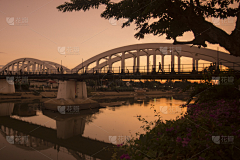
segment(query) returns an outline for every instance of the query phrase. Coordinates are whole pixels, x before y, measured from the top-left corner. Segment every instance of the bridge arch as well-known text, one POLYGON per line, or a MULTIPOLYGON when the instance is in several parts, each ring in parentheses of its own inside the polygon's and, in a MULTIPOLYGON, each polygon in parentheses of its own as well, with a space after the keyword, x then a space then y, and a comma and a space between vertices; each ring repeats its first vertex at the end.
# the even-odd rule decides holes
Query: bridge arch
POLYGON ((150 69, 149 62, 149 56, 153 55, 153 65, 156 69, 156 55, 161 55, 162 61, 162 65, 164 68, 164 57, 167 55, 171 55, 171 67, 174 71, 175 61, 175 56, 179 57, 178 58, 178 62, 177 71, 181 71, 181 57, 187 57, 192 58, 192 70, 198 70, 198 61, 203 60, 212 62, 216 62, 217 64, 221 64, 229 68, 233 68, 233 65, 235 65, 235 69, 240 70, 240 57, 233 56, 229 54, 222 52, 204 48, 192 47, 188 45, 175 45, 168 43, 149 43, 145 44, 138 44, 126 46, 121 47, 106 51, 95 56, 81 63, 71 70, 73 73, 83 69, 88 72, 93 72, 87 67, 93 63, 97 63, 93 70, 100 70, 108 65, 108 70, 112 70, 112 64, 118 61, 121 61, 121 70, 125 73, 125 60, 129 58, 133 58, 134 60, 133 67, 133 71, 139 70, 140 64, 140 56, 147 56, 147 71, 151 70, 150 69), (106 59, 106 62, 99 63, 102 59, 106 59))
MULTIPOLYGON (((46 72, 50 73, 52 71, 56 71, 59 66, 60 69, 61 65, 53 62, 48 61, 44 61, 32 58, 20 58, 15 60, 14 60, 10 62, 1 68, 0 71, 1 72, 6 70, 9 74, 9 71, 18 72, 21 70, 24 71, 26 68, 28 73, 29 71, 30 73, 30 67, 32 72, 42 72, 46 70, 46 72)), ((67 67, 63 66, 62 66, 64 70, 68 71, 66 72, 70 71, 67 67)))

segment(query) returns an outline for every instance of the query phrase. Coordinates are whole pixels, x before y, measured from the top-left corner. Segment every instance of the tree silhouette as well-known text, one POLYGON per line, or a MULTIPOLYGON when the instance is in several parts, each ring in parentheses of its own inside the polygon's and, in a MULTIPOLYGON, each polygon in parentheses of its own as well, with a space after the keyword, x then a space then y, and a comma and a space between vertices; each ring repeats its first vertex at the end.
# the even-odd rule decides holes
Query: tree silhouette
POLYGON ((126 26, 130 26, 131 23, 135 23, 137 32, 134 37, 140 39, 147 34, 160 35, 166 34, 166 38, 174 40, 174 44, 189 44, 196 45, 199 47, 207 47, 206 41, 212 44, 218 44, 230 52, 231 55, 240 56, 240 4, 237 4, 240 0, 206 0, 202 1, 196 0, 123 0, 117 3, 112 2, 109 0, 71 0, 71 2, 66 2, 63 4, 58 6, 57 9, 64 12, 78 11, 82 10, 85 11, 91 8, 96 9, 101 5, 106 5, 105 11, 102 12, 101 17, 108 19, 114 17, 117 21, 121 18, 128 18, 127 22, 123 23, 122 28, 126 26), (216 22, 209 22, 209 18, 217 18, 216 21, 223 19, 230 18, 236 17, 237 19, 235 27, 231 34, 226 33, 225 31, 216 26, 216 22), (177 40, 177 37, 182 36, 184 32, 193 32, 194 40, 181 42, 177 40))

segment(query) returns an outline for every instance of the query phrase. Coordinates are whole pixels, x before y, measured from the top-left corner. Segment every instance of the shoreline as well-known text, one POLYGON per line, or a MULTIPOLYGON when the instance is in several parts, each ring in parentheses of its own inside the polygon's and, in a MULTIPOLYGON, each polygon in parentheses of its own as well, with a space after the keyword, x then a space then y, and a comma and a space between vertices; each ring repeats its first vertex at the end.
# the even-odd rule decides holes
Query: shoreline
MULTIPOLYGON (((88 94, 88 98, 93 100, 108 99, 128 98, 143 99, 147 98, 164 97, 174 97, 182 99, 188 99, 190 93, 189 91, 181 93, 170 91, 151 91, 145 92, 140 94, 135 92, 130 91, 122 92, 110 91, 112 92, 107 91, 109 92, 90 92, 90 94, 88 94)), ((57 96, 57 90, 49 91, 46 92, 46 91, 39 92, 39 95, 36 94, 36 90, 35 92, 32 90, 33 91, 19 92, 9 94, 5 94, 1 93, 0 96, 0 102, 3 102, 11 100, 13 101, 26 100, 35 100, 33 99, 45 100, 51 98, 56 98, 57 96)))

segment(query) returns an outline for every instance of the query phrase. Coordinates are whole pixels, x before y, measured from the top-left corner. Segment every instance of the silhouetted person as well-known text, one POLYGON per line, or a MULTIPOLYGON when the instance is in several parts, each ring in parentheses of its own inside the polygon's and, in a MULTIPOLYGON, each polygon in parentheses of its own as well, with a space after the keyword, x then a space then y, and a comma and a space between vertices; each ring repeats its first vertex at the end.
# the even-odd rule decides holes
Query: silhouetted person
POLYGON ((162 73, 163 71, 161 67, 161 63, 159 61, 159 68, 158 73, 161 69, 162 73))
POLYGON ((61 74, 63 74, 63 67, 61 65, 61 69, 59 70, 61 70, 61 74))
POLYGON ((59 66, 57 69, 57 70, 59 74, 59 66))
POLYGON ((209 67, 209 68, 211 75, 213 71, 213 67, 212 62, 209 67))
POLYGON ((214 62, 213 66, 213 70, 216 70, 216 62, 214 62))

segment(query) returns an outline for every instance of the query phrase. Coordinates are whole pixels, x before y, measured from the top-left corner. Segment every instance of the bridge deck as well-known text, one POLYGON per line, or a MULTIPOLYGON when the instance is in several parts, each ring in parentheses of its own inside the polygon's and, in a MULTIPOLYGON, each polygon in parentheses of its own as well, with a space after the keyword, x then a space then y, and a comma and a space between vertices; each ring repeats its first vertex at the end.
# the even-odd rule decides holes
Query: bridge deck
MULTIPOLYGON (((207 76, 201 72, 194 73, 190 72, 183 72, 172 74, 174 73, 169 72, 165 72, 164 74, 160 72, 161 73, 154 73, 156 74, 148 73, 138 73, 140 74, 134 73, 135 74, 131 73, 130 74, 124 73, 126 74, 117 73, 105 74, 107 73, 89 74, 91 73, 85 74, 34 74, 14 75, 0 75, 0 79, 6 79, 6 77, 13 76, 17 78, 17 77, 21 77, 23 76, 28 78, 29 79, 54 79, 65 80, 74 79, 78 80, 95 79, 142 79, 185 79, 200 80, 205 78, 203 77, 207 76)), ((234 75, 239 78, 240 76, 240 72, 234 72, 234 75)), ((212 74, 212 76, 217 76, 220 74, 212 74)), ((227 72, 219 72, 222 73, 229 73, 227 72)))

